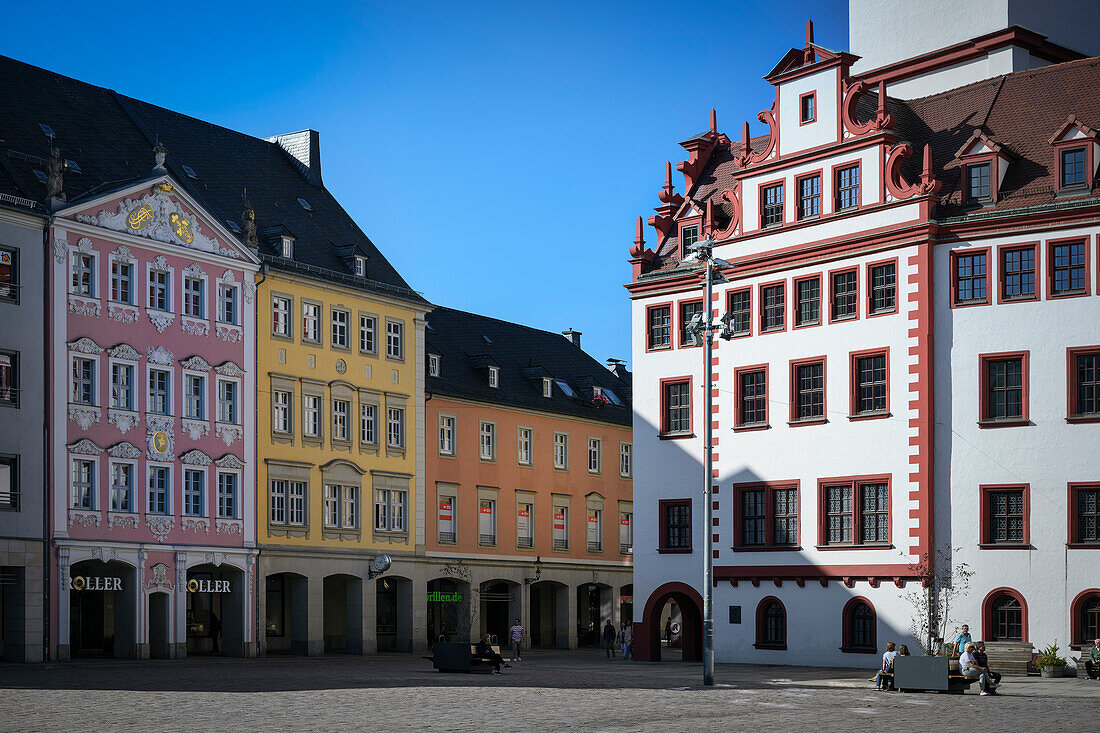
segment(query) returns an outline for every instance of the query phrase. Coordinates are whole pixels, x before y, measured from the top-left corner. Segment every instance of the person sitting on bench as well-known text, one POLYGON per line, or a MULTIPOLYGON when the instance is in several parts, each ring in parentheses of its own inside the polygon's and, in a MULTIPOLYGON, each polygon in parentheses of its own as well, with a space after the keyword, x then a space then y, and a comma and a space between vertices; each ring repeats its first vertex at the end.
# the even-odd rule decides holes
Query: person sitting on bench
POLYGON ((1089 658, 1085 661, 1085 665, 1087 676, 1090 680, 1100 679, 1100 639, 1095 639, 1093 647, 1089 651, 1089 658))
POLYGON ((1000 684, 1002 675, 991 670, 988 665, 988 658, 986 652, 986 647, 983 641, 976 642, 976 647, 974 655, 976 663, 981 667, 990 678, 991 688, 997 688, 1000 684))
POLYGON ((875 678, 876 688, 881 691, 885 691, 889 689, 892 683, 893 669, 893 664, 894 660, 897 655, 895 642, 888 642, 886 646, 886 652, 883 654, 881 667, 875 678))
POLYGON ((501 664, 506 668, 510 668, 510 665, 506 663, 501 655, 494 650, 491 641, 491 636, 487 633, 476 646, 476 657, 486 660, 493 664, 494 668, 491 673, 501 675, 501 664))
POLYGON ((976 646, 973 642, 965 644, 965 650, 959 660, 961 674, 968 679, 978 679, 980 688, 980 696, 999 694, 990 688, 990 679, 986 669, 979 665, 975 656, 976 646))

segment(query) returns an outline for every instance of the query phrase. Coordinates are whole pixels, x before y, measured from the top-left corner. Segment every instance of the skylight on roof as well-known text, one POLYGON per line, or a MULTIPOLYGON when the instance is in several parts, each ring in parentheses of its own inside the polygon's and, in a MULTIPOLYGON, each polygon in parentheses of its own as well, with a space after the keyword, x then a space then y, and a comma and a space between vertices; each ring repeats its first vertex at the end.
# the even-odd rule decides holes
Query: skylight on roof
POLYGON ((569 397, 573 397, 574 393, 573 389, 564 381, 555 379, 554 382, 564 394, 569 397))
POLYGON ((611 389, 602 386, 601 391, 602 395, 608 398, 611 403, 616 406, 621 406, 622 404, 621 400, 617 396, 611 389))
POLYGON ((50 125, 43 123, 39 123, 39 126, 43 133, 49 137, 55 137, 55 134, 50 125))
POLYGON ((71 159, 66 159, 65 162, 66 169, 74 173, 82 174, 83 172, 79 165, 75 161, 71 159))
POLYGON ((233 232, 237 234, 241 234, 241 230, 239 226, 235 221, 231 220, 225 220, 228 228, 233 232))
POLYGON ((296 199, 303 209, 307 211, 312 211, 312 208, 308 201, 300 197, 296 199))
POLYGON ((41 170, 35 169, 34 174, 39 181, 44 184, 47 183, 48 179, 47 175, 41 170))
POLYGON ((181 165, 183 170, 188 177, 194 179, 198 179, 197 173, 195 172, 193 168, 187 165, 181 165))
POLYGON ((488 336, 484 335, 482 335, 483 340, 488 344, 492 344, 492 340, 488 336))

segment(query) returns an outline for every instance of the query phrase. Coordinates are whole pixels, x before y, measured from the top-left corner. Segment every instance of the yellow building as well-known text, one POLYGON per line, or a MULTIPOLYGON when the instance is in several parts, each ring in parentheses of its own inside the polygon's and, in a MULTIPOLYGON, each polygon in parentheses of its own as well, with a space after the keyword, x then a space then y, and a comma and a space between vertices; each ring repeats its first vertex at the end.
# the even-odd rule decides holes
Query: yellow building
POLYGON ((426 612, 411 597, 412 578, 422 575, 424 507, 423 431, 424 419, 424 377, 422 368, 425 316, 431 306, 404 283, 374 249, 368 258, 363 245, 295 253, 297 242, 286 226, 264 231, 268 247, 260 246, 264 268, 259 290, 257 334, 258 540, 261 550, 258 594, 261 653, 319 654, 334 651, 364 654, 386 649, 411 651, 426 612), (376 554, 390 554, 393 566, 381 579, 372 580, 368 569, 376 554), (372 278, 374 263, 383 275, 397 276, 372 278))

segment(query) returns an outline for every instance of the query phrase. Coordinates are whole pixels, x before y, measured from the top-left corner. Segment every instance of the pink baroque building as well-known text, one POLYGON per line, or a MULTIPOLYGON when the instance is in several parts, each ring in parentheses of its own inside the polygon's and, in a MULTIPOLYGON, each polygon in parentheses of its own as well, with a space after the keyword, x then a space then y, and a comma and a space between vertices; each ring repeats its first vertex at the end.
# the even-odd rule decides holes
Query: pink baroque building
POLYGON ((48 356, 49 492, 54 591, 50 605, 50 645, 57 658, 91 654, 143 658, 209 653, 243 656, 255 655, 255 336, 256 255, 165 174, 162 149, 152 177, 107 191, 95 190, 58 208, 48 236, 52 248, 47 279, 51 352, 48 356))

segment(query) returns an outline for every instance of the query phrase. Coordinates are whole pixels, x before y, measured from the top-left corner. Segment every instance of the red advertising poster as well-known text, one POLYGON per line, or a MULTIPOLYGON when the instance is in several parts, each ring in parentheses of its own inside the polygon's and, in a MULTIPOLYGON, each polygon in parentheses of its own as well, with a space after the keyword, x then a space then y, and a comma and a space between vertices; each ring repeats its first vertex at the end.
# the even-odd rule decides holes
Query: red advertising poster
POLYGON ((554 529, 564 529, 565 527, 564 523, 565 517, 564 513, 554 513, 554 529))
POLYGON ((528 517, 529 515, 529 511, 524 509, 519 509, 518 512, 518 516, 521 517, 528 517))
POLYGON ((629 518, 624 517, 622 518, 621 519, 621 525, 625 526, 629 526, 630 522, 629 518))
POLYGON ((492 514, 492 507, 486 506, 481 506, 480 509, 480 513, 485 514, 492 514))
POLYGON ((440 502, 439 507, 440 512, 439 517, 439 521, 450 522, 453 518, 453 505, 448 502, 440 502))

